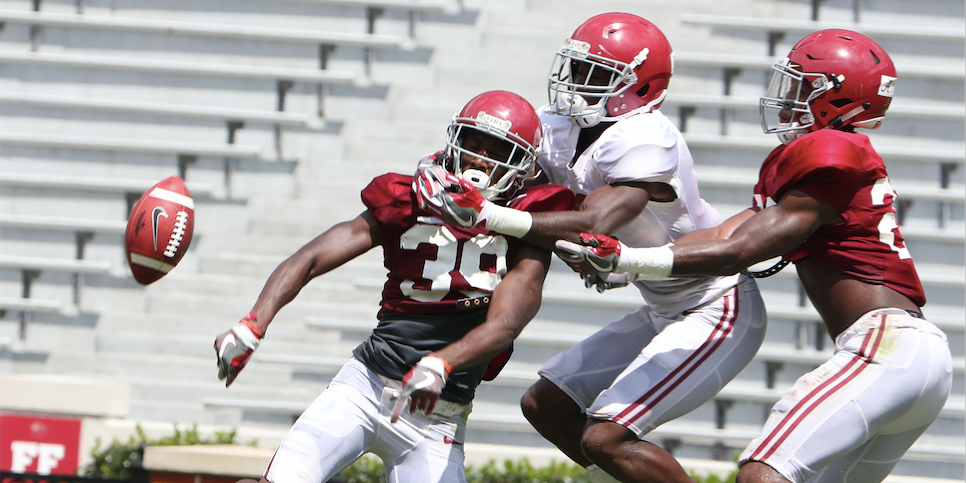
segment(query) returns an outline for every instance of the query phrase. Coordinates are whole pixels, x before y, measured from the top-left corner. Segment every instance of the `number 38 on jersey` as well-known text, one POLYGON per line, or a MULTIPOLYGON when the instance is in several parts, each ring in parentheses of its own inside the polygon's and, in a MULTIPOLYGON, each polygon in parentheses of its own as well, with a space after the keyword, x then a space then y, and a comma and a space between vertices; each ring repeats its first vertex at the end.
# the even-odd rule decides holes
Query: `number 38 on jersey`
POLYGON ((507 239, 500 235, 478 234, 467 239, 465 235, 459 237, 455 229, 443 225, 433 225, 418 223, 405 232, 400 238, 400 249, 416 252, 413 258, 418 258, 420 253, 431 252, 435 247, 435 256, 423 260, 419 280, 402 280, 400 288, 403 294, 419 302, 437 302, 453 291, 458 291, 466 297, 477 297, 492 293, 507 270, 506 256, 508 249, 507 239))

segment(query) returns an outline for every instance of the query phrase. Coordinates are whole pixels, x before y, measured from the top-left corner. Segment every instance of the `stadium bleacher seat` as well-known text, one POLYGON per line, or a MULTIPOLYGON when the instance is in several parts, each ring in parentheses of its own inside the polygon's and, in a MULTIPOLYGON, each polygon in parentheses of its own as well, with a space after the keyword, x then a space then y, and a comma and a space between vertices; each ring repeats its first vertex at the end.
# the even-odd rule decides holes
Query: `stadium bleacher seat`
MULTIPOLYGON (((776 62, 780 61, 781 57, 737 54, 716 54, 700 52, 676 52, 675 57, 676 66, 680 66, 723 69, 728 68, 751 69, 764 71, 771 68, 776 62)), ((902 77, 919 78, 953 81, 962 81, 966 76, 961 62, 952 62, 940 64, 917 64, 896 62, 896 68, 898 75, 902 77)))
POLYGON ((51 108, 61 108, 109 112, 125 114, 141 114, 190 119, 211 119, 229 122, 255 122, 302 127, 318 130, 326 126, 323 118, 298 113, 271 111, 261 111, 210 106, 182 105, 167 103, 122 101, 114 99, 62 96, 21 92, 3 91, 0 95, 0 102, 4 103, 51 108))
MULTIPOLYGON (((157 180, 147 180, 125 179, 78 176, 62 176, 51 174, 17 173, 3 172, 0 176, 0 185, 20 187, 90 191, 113 193, 133 193, 142 194, 155 184, 157 180)), ((212 184, 187 182, 186 186, 193 197, 198 198, 209 197, 213 195, 212 184)))
POLYGON ((67 136, 27 133, 16 133, 6 132, 0 134, 0 141, 8 146, 19 146, 54 149, 69 149, 103 151, 113 151, 154 154, 166 154, 257 159, 272 160, 276 158, 273 152, 264 150, 261 146, 221 143, 192 143, 168 141, 151 141, 122 138, 67 136))
MULTIPOLYGON (((963 121, 966 116, 966 106, 960 103, 925 104, 921 103, 911 103, 901 99, 889 105, 888 118, 919 119, 949 121, 963 121)), ((759 97, 695 94, 670 93, 664 103, 666 107, 722 108, 758 111, 759 107, 759 97)))
MULTIPOLYGON (((0 21, 35 26, 86 29, 108 32, 134 32, 146 34, 163 34, 206 37, 255 41, 317 44, 322 46, 320 64, 326 65, 325 57, 332 48, 342 45, 370 48, 387 48, 407 50, 413 50, 415 46, 411 38, 370 33, 333 32, 219 24, 161 21, 136 18, 128 18, 85 15, 67 15, 43 12, 27 12, 5 11, 0 17, 0 21)), ((366 73, 371 72, 372 56, 367 56, 366 73)))
POLYGON ((836 22, 774 18, 723 16, 685 13, 681 17, 681 21, 686 24, 693 24, 725 29, 761 32, 782 32, 801 37, 817 30, 830 29, 845 29, 857 31, 873 38, 882 38, 918 41, 923 40, 927 41, 962 42, 966 39, 966 30, 959 28, 932 26, 924 27, 909 25, 886 25, 875 23, 836 22))

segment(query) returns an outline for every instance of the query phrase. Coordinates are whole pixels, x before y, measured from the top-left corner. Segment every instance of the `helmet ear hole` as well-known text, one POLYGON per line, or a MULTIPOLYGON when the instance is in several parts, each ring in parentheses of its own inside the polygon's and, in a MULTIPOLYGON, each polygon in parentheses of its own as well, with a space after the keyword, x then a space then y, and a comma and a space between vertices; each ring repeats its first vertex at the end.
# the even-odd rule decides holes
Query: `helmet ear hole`
POLYGON ((636 93, 639 97, 644 97, 647 93, 649 89, 650 84, 648 83, 647 83, 637 90, 636 93))
POLYGON ((846 99, 838 99, 830 101, 829 104, 835 107, 840 109, 847 105, 852 103, 851 99, 844 98, 846 99))

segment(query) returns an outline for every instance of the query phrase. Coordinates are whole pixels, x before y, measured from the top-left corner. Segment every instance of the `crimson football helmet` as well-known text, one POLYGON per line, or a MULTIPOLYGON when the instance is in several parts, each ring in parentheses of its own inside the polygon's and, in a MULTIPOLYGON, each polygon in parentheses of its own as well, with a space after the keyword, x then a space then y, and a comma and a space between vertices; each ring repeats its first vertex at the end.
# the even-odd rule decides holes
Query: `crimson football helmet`
POLYGON ((895 66, 886 51, 877 43, 864 35, 849 30, 829 29, 815 32, 803 38, 791 50, 787 57, 773 66, 775 71, 765 96, 760 99, 760 117, 764 133, 777 133, 785 145, 808 132, 824 128, 841 129, 848 126, 875 129, 879 127, 891 102, 897 77, 895 66), (772 110, 778 110, 777 125, 769 125, 769 114, 775 120, 772 110))
POLYGON ((605 118, 620 119, 639 111, 646 112, 659 107, 666 95, 666 90, 673 71, 673 52, 664 34, 652 23, 638 16, 627 13, 605 13, 590 18, 579 26, 556 55, 549 74, 549 102, 553 112, 570 117, 574 124, 581 127, 592 127, 605 118))
POLYGON ((475 186, 488 199, 494 199, 507 194, 512 189, 519 188, 525 179, 533 173, 538 150, 542 136, 542 127, 539 118, 531 104, 519 95, 505 91, 488 91, 473 98, 454 116, 447 130, 447 145, 444 169, 475 186))

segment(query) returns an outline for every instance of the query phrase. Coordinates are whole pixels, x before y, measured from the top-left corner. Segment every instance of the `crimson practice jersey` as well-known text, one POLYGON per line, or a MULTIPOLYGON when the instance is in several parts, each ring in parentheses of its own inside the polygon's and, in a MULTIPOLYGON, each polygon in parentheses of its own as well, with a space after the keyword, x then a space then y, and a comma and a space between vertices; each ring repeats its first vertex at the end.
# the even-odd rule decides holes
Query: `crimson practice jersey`
MULTIPOLYGON (((497 286, 523 241, 483 229, 467 229, 445 225, 442 221, 419 209, 411 187, 412 175, 387 174, 375 178, 362 192, 362 200, 378 223, 383 236, 384 263, 388 271, 379 313, 380 323, 371 336, 354 350, 354 355, 375 372, 392 379, 400 379, 420 358, 457 340, 485 320, 488 298, 497 286)), ((534 212, 571 210, 575 197, 570 190, 558 185, 539 185, 518 192, 506 205, 515 209, 534 212)), ((467 404, 486 369, 485 365, 452 375, 442 395, 443 399, 467 404)))
POLYGON ((898 196, 889 181, 882 159, 873 149, 868 137, 862 134, 826 129, 807 134, 787 145, 780 146, 773 150, 763 163, 755 190, 754 205, 763 208, 773 204, 790 190, 796 189, 832 204, 846 221, 838 224, 820 226, 798 249, 859 280, 892 288, 906 296, 919 306, 926 304, 925 296, 911 257, 898 228, 893 205, 898 196))

